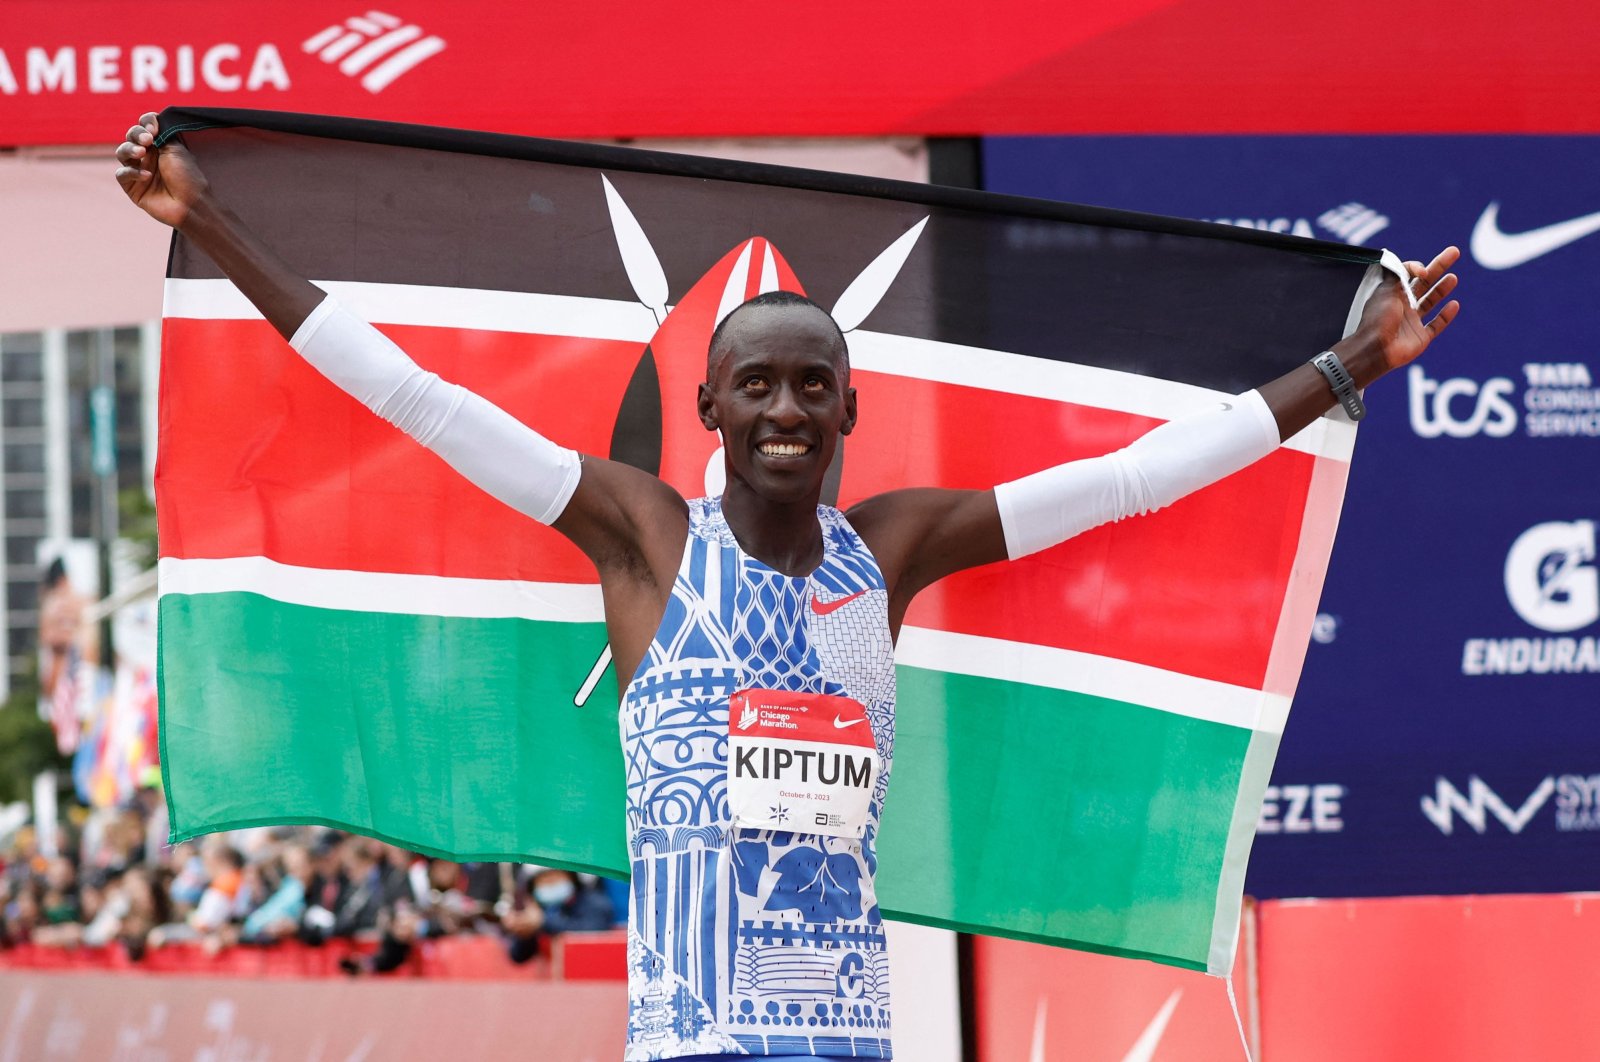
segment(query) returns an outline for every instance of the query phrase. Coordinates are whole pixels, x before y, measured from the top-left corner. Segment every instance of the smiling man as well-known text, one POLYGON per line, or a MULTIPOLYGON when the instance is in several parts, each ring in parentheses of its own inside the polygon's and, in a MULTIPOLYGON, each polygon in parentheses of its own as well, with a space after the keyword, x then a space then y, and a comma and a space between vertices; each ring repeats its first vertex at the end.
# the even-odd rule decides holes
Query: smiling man
POLYGON ((1264 387, 1155 430, 1120 452, 1063 465, 987 490, 904 489, 869 498, 845 513, 819 504, 827 471, 858 417, 845 337, 826 311, 795 293, 765 293, 729 313, 712 336, 697 408, 703 424, 723 438, 726 488, 719 497, 690 500, 640 469, 563 449, 478 396, 420 369, 395 345, 292 270, 213 196, 203 175, 181 143, 155 148, 156 115, 131 128, 118 149, 118 180, 132 201, 202 249, 312 366, 499 500, 568 536, 597 567, 619 677, 631 872, 628 1058, 891 1058, 891 1009, 884 933, 874 887, 875 845, 894 752, 894 642, 911 601, 921 589, 958 570, 1031 554, 1104 522, 1154 510, 1260 459, 1336 403, 1360 416, 1359 388, 1416 358, 1456 315, 1452 247, 1427 266, 1408 262, 1419 307, 1393 279, 1377 291, 1352 336, 1264 387))

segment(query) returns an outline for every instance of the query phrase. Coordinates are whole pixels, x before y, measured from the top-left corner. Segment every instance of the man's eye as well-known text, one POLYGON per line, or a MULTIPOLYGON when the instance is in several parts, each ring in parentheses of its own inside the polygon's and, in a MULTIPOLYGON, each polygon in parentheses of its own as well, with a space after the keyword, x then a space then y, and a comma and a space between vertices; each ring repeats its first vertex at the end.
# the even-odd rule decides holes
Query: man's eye
POLYGON ((805 389, 811 391, 817 391, 827 389, 827 381, 820 377, 810 377, 805 380, 804 385, 805 389))
POLYGON ((752 375, 742 379, 740 386, 744 388, 758 388, 766 386, 766 381, 764 377, 752 375))

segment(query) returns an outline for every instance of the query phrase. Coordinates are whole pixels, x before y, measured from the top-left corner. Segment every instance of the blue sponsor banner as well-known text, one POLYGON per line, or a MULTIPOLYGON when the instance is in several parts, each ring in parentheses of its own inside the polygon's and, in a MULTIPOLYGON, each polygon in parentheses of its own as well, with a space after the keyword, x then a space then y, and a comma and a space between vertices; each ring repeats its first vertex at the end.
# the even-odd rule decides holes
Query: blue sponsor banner
MULTIPOLYGON (((991 139, 984 143, 985 184, 991 190, 1246 225, 1392 249, 1405 258, 1425 258, 1449 243, 1460 247, 1462 318, 1422 360, 1372 387, 1318 623, 1262 817, 1246 888, 1261 897, 1593 890, 1600 884, 1600 585, 1596 572, 1596 525, 1600 517, 1600 138, 1586 137, 1100 137, 991 139)), ((1150 290, 1147 313, 1160 317, 1161 291, 1150 290)))

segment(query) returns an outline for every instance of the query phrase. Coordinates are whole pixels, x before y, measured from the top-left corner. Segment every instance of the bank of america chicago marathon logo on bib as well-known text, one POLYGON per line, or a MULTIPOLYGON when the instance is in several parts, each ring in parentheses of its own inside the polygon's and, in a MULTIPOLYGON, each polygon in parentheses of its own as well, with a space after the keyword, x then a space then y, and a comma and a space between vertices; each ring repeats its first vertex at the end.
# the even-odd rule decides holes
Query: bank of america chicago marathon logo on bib
POLYGON ((859 839, 864 832, 870 800, 880 763, 865 706, 850 697, 747 688, 730 697, 728 798, 734 823, 747 828, 789 830, 859 839))
POLYGON ((1600 624, 1600 571, 1596 567, 1596 521, 1582 519, 1570 521, 1549 521, 1532 526, 1520 534, 1509 548, 1503 571, 1504 590, 1512 609, 1533 628, 1565 637, 1482 637, 1465 640, 1461 671, 1465 675, 1575 674, 1600 672, 1600 636, 1588 629, 1600 624))

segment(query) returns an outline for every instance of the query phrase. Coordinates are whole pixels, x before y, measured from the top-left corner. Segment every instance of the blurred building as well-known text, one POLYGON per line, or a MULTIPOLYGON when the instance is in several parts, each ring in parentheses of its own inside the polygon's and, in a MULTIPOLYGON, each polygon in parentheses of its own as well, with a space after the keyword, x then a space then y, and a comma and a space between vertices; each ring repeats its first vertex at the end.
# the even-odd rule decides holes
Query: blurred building
POLYGON ((155 321, 123 327, 74 330, 56 328, 0 334, 0 534, 4 540, 4 576, 0 583, 0 612, 5 616, 5 667, 0 672, 0 695, 36 669, 41 548, 69 540, 102 540, 117 531, 117 493, 134 488, 153 498, 159 328, 155 321), (97 472, 92 405, 97 387, 107 388, 113 448, 102 453, 104 478, 97 472))

